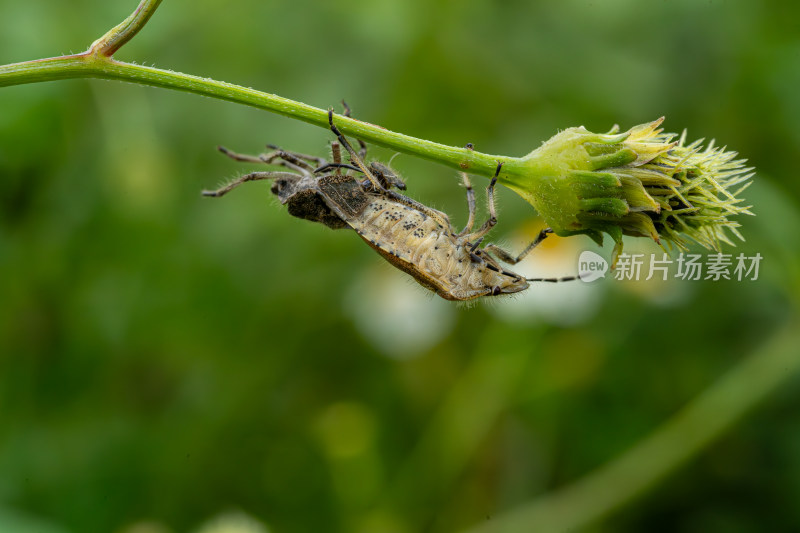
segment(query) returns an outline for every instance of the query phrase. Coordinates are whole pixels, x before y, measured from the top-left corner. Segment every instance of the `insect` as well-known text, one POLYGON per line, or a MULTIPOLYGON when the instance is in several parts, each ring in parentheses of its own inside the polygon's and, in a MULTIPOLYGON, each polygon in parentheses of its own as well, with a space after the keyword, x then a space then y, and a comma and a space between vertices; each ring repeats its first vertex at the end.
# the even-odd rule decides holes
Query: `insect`
MULTIPOLYGON (((479 248, 485 237, 497 222, 494 200, 494 188, 502 167, 500 161, 487 190, 489 217, 478 229, 474 230, 476 208, 474 191, 466 172, 461 175, 467 194, 469 214, 465 228, 458 233, 452 226, 446 214, 418 202, 392 189, 406 190, 405 183, 387 167, 377 162, 365 165, 366 147, 361 140, 358 154, 335 125, 333 110, 328 110, 329 124, 338 141, 331 144, 332 162, 313 156, 285 151, 271 145, 273 152, 257 156, 241 155, 220 147, 220 151, 236 160, 280 165, 292 171, 264 171, 247 174, 214 191, 203 191, 203 196, 220 197, 245 182, 260 180, 273 180, 271 190, 293 216, 321 223, 333 229, 354 229, 363 240, 394 266, 412 276, 418 283, 447 300, 465 301, 485 296, 494 296, 519 292, 529 288, 529 282, 553 282, 574 280, 575 276, 556 278, 528 278, 503 268, 498 262, 517 264, 553 231, 548 228, 541 231, 535 240, 516 256, 493 244, 479 248), (342 163, 341 147, 345 148, 352 164, 342 163)), ((345 117, 350 115, 346 106, 345 117)))

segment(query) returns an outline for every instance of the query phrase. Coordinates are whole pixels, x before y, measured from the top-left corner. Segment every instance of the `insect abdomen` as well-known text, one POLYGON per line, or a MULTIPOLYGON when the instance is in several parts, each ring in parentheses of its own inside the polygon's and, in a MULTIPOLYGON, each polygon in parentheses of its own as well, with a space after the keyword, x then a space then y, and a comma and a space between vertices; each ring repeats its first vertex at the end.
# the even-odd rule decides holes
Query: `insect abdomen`
POLYGON ((466 300, 492 293, 494 287, 507 285, 509 281, 502 273, 491 270, 482 262, 474 262, 469 253, 444 226, 424 213, 387 198, 374 196, 361 215, 347 221, 364 240, 393 265, 413 276, 419 283, 449 300, 466 300))
POLYGON ((413 264, 418 264, 422 258, 421 254, 444 232, 444 228, 437 222, 426 214, 384 197, 374 197, 360 216, 347 221, 361 235, 363 239, 393 256, 413 264))

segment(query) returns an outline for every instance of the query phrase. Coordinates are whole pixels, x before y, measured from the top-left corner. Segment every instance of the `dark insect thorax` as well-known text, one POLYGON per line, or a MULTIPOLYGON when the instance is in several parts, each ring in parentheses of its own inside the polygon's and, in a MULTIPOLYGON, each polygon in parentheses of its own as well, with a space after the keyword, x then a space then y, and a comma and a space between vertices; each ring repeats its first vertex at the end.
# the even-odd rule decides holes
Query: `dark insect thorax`
POLYGON ((287 198, 286 203, 289 214, 298 218, 319 222, 333 229, 340 229, 348 227, 347 223, 330 208, 325 202, 321 195, 317 191, 309 189, 304 189, 296 192, 287 198))
POLYGON ((369 204, 370 200, 369 196, 358 180, 352 176, 336 174, 319 177, 317 184, 318 189, 326 198, 330 207, 340 215, 344 220, 350 220, 361 215, 369 204))

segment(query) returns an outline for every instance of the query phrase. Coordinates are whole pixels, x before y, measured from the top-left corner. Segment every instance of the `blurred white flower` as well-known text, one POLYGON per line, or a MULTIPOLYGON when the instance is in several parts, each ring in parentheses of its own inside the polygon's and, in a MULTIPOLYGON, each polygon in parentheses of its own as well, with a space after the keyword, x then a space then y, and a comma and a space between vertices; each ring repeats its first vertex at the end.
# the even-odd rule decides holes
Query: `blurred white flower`
POLYGON ((269 533, 269 529, 264 524, 247 514, 240 511, 223 513, 203 523, 194 533, 269 533))
POLYGON ((373 262, 358 275, 349 290, 344 305, 345 311, 353 320, 360 333, 377 349, 383 354, 396 359, 407 359, 419 355, 447 336, 454 327, 456 308, 453 304, 437 297, 418 286, 411 279, 382 263, 373 262))

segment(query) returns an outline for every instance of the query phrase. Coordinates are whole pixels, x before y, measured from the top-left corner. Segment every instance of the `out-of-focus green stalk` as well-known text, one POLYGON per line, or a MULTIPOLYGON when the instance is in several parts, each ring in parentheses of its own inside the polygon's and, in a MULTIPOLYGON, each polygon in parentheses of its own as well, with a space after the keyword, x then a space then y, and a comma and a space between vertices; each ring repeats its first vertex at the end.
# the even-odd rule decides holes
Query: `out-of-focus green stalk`
POLYGON ((404 531, 421 531, 429 520, 436 517, 436 506, 431 504, 446 501, 456 482, 500 417, 516 399, 520 383, 526 375, 525 371, 531 360, 531 354, 535 352, 543 332, 542 328, 527 328, 512 335, 496 325, 484 333, 472 359, 448 392, 441 405, 433 415, 420 440, 392 483, 384 492, 381 500, 368 518, 378 520, 374 517, 390 517, 390 522, 404 531))
POLYGON ((522 531, 534 531, 538 533, 561 533, 567 531, 578 531, 604 517, 643 494, 664 477, 694 456, 733 425, 746 413, 777 388, 800 371, 800 356, 797 348, 800 344, 800 320, 795 316, 761 347, 735 367, 665 424, 621 456, 571 485, 493 517, 471 529, 466 533, 514 533, 522 531))

